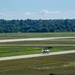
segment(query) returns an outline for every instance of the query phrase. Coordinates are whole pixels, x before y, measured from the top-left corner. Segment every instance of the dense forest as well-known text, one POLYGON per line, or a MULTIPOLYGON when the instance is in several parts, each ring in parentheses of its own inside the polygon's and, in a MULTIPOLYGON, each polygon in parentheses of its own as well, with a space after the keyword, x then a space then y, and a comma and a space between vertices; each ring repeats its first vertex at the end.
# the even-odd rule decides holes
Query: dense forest
POLYGON ((75 19, 58 19, 50 20, 52 19, 48 20, 40 20, 42 19, 37 20, 33 20, 29 19, 25 20, 8 20, 0 19, 0 33, 10 33, 23 32, 74 32, 75 30, 75 19))

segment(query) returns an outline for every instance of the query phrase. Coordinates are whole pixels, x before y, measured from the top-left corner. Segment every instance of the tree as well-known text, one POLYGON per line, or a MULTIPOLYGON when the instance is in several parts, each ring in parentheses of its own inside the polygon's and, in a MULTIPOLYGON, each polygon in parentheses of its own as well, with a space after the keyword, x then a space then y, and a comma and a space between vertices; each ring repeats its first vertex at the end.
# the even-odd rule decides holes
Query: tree
POLYGON ((40 20, 42 19, 38 20, 30 20, 32 19, 22 20, 23 19, 19 20, 8 20, 0 19, 0 33, 8 33, 21 32, 75 32, 75 19, 67 19, 63 20, 65 19, 61 19, 47 20, 40 20))
POLYGON ((40 30, 40 32, 49 32, 49 29, 46 27, 41 27, 40 30))

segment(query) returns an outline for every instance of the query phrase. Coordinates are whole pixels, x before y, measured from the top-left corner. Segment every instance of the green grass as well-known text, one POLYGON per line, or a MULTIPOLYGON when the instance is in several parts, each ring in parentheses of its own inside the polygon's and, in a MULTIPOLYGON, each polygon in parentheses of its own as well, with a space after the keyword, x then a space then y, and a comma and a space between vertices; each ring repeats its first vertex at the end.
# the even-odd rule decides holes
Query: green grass
POLYGON ((55 46, 51 49, 51 53, 52 51, 55 52, 62 51, 71 50, 75 50, 75 46, 55 46))
MULTIPOLYGON (((68 50, 72 50, 75 49, 75 39, 57 39, 59 40, 54 40, 40 41, 25 41, 21 42, 23 41, 18 42, 14 42, 0 43, 0 57, 10 56, 21 55, 26 54, 24 55, 28 54, 32 54, 41 53, 41 50, 44 48, 48 47, 52 47, 54 48, 50 49, 51 52, 60 51, 68 50)), ((75 36, 75 32, 67 32, 63 33, 4 33, 0 34, 0 39, 9 39, 14 38, 12 39, 17 38, 28 38, 43 37, 55 37, 70 36, 75 36)))
POLYGON ((49 75, 51 73, 55 73, 57 75, 75 75, 75 52, 74 54, 70 54, 58 55, 51 56, 39 57, 35 58, 21 59, 16 60, 4 61, 0 61, 0 74, 3 75, 49 75))
POLYGON ((35 48, 22 46, 0 46, 0 57, 9 56, 21 55, 32 54, 41 53, 41 49, 36 47, 35 48))
MULTIPOLYGON (((53 72, 54 73, 57 75, 75 75, 75 53, 71 54, 57 55, 53 56, 39 57, 35 58, 23 59, 14 60, 6 61, 0 61, 0 75, 48 75, 53 72)), ((53 47, 49 50, 52 52, 62 51, 69 50, 75 50, 75 39, 61 39, 59 40, 53 40, 49 41, 51 40, 45 41, 30 41, 18 42, 4 43, 0 43, 0 57, 12 56, 21 55, 41 53, 41 50, 44 48, 49 47, 53 47)), ((75 32, 66 32, 64 33, 6 33, 6 34, 4 33, 0 34, 0 39, 8 39, 23 38, 29 38, 44 37, 62 37, 75 36, 75 32)))
MULTIPOLYGON (((0 57, 11 56, 22 55, 33 54, 42 53, 42 49, 46 48, 42 46, 43 47, 35 47, 37 46, 33 47, 21 46, 0 46, 0 57)), ((51 52, 64 51, 68 50, 72 50, 75 49, 75 46, 63 46, 65 47, 61 46, 52 46, 54 47, 50 49, 51 52)))
POLYGON ((31 54, 35 54, 43 52, 42 51, 42 49, 49 47, 53 47, 49 50, 52 52, 62 51, 69 50, 75 50, 75 39, 63 39, 59 40, 55 40, 41 41, 25 41, 21 42, 23 41, 19 42, 14 42, 4 43, 0 43, 0 57, 9 56, 22 55, 31 54))
POLYGON ((57 33, 0 33, 0 39, 6 39, 19 38, 30 38, 43 37, 62 37, 75 36, 75 32, 61 32, 57 33))

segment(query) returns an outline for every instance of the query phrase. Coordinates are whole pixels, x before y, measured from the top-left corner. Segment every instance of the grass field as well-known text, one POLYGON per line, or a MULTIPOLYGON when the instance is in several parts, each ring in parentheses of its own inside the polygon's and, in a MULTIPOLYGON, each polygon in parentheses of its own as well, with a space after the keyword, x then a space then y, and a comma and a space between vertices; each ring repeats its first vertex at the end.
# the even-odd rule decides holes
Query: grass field
MULTIPOLYGON (((48 75, 53 72, 54 73, 57 75, 75 75, 75 53, 71 54, 57 55, 51 56, 39 57, 35 58, 23 59, 14 60, 6 61, 0 61, 0 75, 48 75)), ((19 55, 34 54, 40 53, 42 52, 41 50, 45 48, 49 48, 51 52, 61 51, 70 50, 75 50, 75 39, 59 39, 61 40, 57 39, 59 40, 55 40, 41 41, 26 41, 5 43, 0 43, 0 57, 13 56, 19 55)), ((6 34, 4 33, 0 34, 0 39, 8 39, 23 38, 29 38, 44 37, 70 37, 75 36, 75 32, 71 33, 73 32, 68 33, 70 32, 66 32, 64 33, 6 33, 6 34)))
POLYGON ((30 38, 43 37, 64 37, 75 36, 75 32, 61 32, 57 33, 0 33, 0 39, 6 39, 19 38, 30 38))
POLYGON ((75 52, 74 54, 70 54, 58 55, 51 56, 39 57, 35 58, 23 59, 14 60, 6 61, 0 61, 0 75, 49 75, 51 73, 55 73, 57 75, 75 75, 75 52))
MULTIPOLYGON (((14 42, 0 43, 0 57, 11 56, 19 55, 28 54, 32 54, 41 53, 42 51, 42 49, 49 47, 53 47, 51 48, 50 49, 51 52, 59 51, 70 50, 74 50, 75 48, 75 39, 56 39, 58 40, 53 40, 39 41, 26 41, 14 42)), ((69 32, 71 33, 65 32, 67 33, 5 33, 7 34, 4 33, 0 34, 0 39, 8 38, 6 39, 11 38, 27 38, 27 37, 29 38, 32 37, 30 38, 34 37, 32 38, 37 37, 55 37, 60 36, 58 37, 63 36, 70 36, 70 37, 75 35, 74 31, 73 33, 69 32)))
MULTIPOLYGON (((42 47, 34 47, 30 46, 32 47, 22 46, 0 46, 0 57, 11 56, 22 55, 33 54, 42 53, 42 49, 44 49, 43 45, 42 47)), ((61 46, 55 46, 52 48, 50 48, 50 52, 64 51, 69 50, 74 50, 75 48, 75 46, 63 46, 65 47, 61 46)))

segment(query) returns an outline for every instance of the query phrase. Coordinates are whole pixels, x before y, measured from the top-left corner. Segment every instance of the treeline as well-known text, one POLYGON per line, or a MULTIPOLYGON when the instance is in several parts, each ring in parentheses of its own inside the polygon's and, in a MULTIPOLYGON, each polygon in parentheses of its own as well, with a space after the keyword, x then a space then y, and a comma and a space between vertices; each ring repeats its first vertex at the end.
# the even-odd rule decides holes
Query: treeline
POLYGON ((74 32, 75 30, 75 19, 61 19, 47 20, 40 20, 42 19, 37 20, 33 20, 29 19, 25 20, 8 20, 0 19, 0 33, 10 33, 23 32, 74 32))

